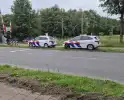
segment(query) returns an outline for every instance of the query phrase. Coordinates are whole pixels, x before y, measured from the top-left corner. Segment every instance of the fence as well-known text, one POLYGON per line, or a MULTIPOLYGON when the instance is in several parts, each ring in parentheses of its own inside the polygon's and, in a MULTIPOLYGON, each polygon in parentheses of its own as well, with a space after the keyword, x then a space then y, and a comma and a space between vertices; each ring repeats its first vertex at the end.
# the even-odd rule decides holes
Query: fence
POLYGON ((8 45, 15 46, 19 46, 18 41, 13 39, 10 39, 8 45))

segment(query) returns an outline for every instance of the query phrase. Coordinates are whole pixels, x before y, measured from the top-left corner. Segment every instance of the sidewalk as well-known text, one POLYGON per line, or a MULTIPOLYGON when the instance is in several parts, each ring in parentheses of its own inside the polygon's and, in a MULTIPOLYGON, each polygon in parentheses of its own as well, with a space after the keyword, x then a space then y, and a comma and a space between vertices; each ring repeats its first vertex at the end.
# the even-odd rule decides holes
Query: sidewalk
POLYGON ((59 100, 59 97, 58 99, 54 97, 47 95, 49 96, 45 95, 40 95, 39 93, 35 93, 33 94, 29 91, 22 89, 12 87, 8 85, 3 84, 5 83, 0 83, 0 100, 59 100))

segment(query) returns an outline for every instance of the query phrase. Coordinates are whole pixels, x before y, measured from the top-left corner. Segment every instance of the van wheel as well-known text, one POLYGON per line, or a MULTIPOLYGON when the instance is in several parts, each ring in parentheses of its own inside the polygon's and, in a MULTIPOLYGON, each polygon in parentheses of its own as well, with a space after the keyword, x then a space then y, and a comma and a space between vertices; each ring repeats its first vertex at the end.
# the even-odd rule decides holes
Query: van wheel
POLYGON ((64 49, 69 49, 71 47, 67 44, 66 43, 64 47, 66 48, 64 49))
POLYGON ((29 47, 33 47, 34 46, 30 43, 29 42, 29 47))
POLYGON ((49 47, 47 43, 45 43, 44 46, 44 48, 48 48, 49 47))
POLYGON ((54 46, 56 45, 52 46, 54 48, 57 46, 54 46))
POLYGON ((94 45, 90 44, 87 46, 88 51, 89 50, 94 50, 94 45))

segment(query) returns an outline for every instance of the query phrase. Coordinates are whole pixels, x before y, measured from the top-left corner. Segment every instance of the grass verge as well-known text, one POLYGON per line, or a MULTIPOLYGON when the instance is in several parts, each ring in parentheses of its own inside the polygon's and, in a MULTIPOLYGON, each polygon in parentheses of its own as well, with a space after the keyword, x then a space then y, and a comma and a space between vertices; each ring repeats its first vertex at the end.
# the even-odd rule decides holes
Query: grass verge
POLYGON ((0 47, 12 47, 25 48, 29 48, 27 44, 20 44, 16 46, 14 45, 10 45, 4 44, 0 44, 0 47))
MULTIPOLYGON (((124 53, 124 48, 120 47, 100 47, 96 50, 94 51, 105 52, 115 52, 124 53)), ((64 47, 58 46, 55 48, 31 48, 34 49, 38 49, 51 50, 61 50, 70 51, 68 50, 73 51, 81 51, 82 50, 82 51, 86 49, 66 49, 64 47)), ((3 45, 5 44, 2 45, 1 43, 0 47, 11 47, 24 48, 30 48, 25 44, 20 44, 19 46, 15 46, 5 45, 7 44, 3 45)))
MULTIPOLYGON (((51 86, 54 86, 54 90, 55 90, 55 86, 65 87, 67 89, 66 87, 70 88, 73 92, 80 93, 95 92, 102 93, 106 95, 121 96, 123 96, 124 94, 124 85, 114 82, 107 80, 102 80, 94 79, 86 77, 84 77, 74 76, 61 74, 48 72, 44 72, 37 70, 38 71, 34 70, 24 69, 22 68, 12 67, 8 65, 0 65, 0 72, 3 73, 11 73, 11 76, 25 77, 33 79, 35 79, 39 80, 41 86, 42 85, 46 87, 52 84, 55 84, 51 86)), ((49 90, 50 92, 50 89, 49 90)))
POLYGON ((124 48, 122 48, 116 47, 118 48, 112 47, 99 47, 97 51, 104 52, 113 52, 124 53, 124 48))

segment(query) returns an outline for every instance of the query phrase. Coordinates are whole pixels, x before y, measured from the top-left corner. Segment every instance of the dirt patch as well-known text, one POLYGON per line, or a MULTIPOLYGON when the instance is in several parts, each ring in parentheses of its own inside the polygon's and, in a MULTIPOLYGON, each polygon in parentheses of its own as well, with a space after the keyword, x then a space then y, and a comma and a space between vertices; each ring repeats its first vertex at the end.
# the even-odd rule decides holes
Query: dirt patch
POLYGON ((25 77, 20 77, 18 76, 14 77, 10 75, 12 74, 4 73, 0 73, 0 82, 4 82, 15 87, 23 88, 29 90, 31 90, 33 92, 38 92, 42 94, 43 95, 48 95, 61 96, 61 100, 124 100, 124 97, 120 97, 104 96, 103 94, 97 93, 87 93, 82 95, 80 94, 74 93, 71 89, 67 87, 63 87, 53 84, 47 84, 41 85, 41 82, 38 80, 25 77))
POLYGON ((7 77, 5 81, 15 87, 23 88, 27 90, 31 90, 33 92, 40 92, 40 87, 41 89, 40 85, 40 81, 39 83, 38 80, 26 78, 22 77, 24 78, 18 77, 8 77, 8 79, 7 77))
POLYGON ((102 94, 98 93, 88 93, 84 95, 76 98, 78 99, 76 100, 124 100, 124 98, 122 97, 115 97, 109 96, 107 97, 102 94))
POLYGON ((71 94, 74 92, 70 91, 72 90, 66 87, 61 87, 54 84, 47 84, 41 85, 40 81, 39 81, 35 79, 28 78, 22 77, 7 77, 5 81, 6 82, 12 85, 13 86, 21 88, 26 88, 24 89, 31 90, 33 92, 38 92, 42 94, 43 95, 62 95, 71 94))
POLYGON ((8 77, 12 75, 8 73, 3 72, 5 73, 0 72, 0 82, 5 82, 8 77))

